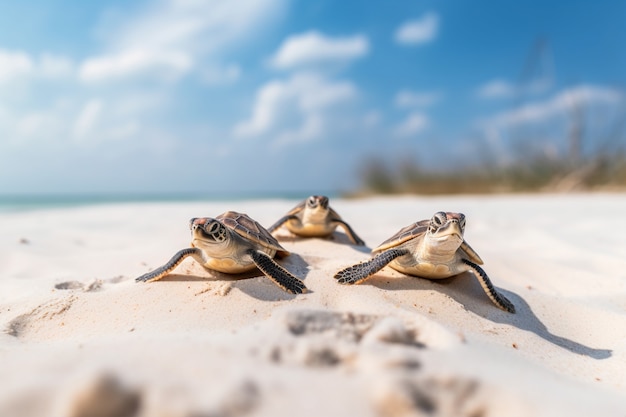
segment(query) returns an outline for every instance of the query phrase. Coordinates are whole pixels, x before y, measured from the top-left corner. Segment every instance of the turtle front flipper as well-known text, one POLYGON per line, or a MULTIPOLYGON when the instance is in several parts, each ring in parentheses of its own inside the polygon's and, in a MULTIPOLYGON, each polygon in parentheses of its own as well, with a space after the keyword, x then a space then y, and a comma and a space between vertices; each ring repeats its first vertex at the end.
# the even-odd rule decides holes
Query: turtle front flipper
POLYGON ((359 237, 349 225, 349 224, 342 220, 338 219, 337 219, 333 222, 337 223, 343 227, 346 233, 350 239, 355 245, 364 246, 365 246, 365 242, 359 237))
POLYGON ((515 308, 513 304, 503 295, 497 292, 486 273, 481 267, 474 263, 466 259, 462 259, 462 262, 466 264, 472 268, 476 273, 475 273, 483 289, 492 302, 502 309, 511 313, 515 313, 515 308))
POLYGON ((409 253, 409 251, 405 249, 390 249, 377 255, 368 261, 360 263, 344 269, 336 273, 334 277, 341 284, 354 284, 362 282, 383 268, 396 258, 409 253))
POLYGON ((277 263, 269 256, 266 254, 256 250, 250 250, 249 253, 257 267, 269 278, 277 285, 284 290, 290 293, 299 294, 309 291, 308 290, 304 283, 277 263))
POLYGON ((288 221, 291 220, 298 219, 297 216, 293 215, 285 215, 266 230, 272 233, 279 228, 288 221))
POLYGON ((196 248, 186 248, 178 252, 164 265, 135 279, 136 282, 150 282, 159 280, 170 273, 172 271, 187 257, 191 256, 199 262, 203 264, 202 251, 196 248))

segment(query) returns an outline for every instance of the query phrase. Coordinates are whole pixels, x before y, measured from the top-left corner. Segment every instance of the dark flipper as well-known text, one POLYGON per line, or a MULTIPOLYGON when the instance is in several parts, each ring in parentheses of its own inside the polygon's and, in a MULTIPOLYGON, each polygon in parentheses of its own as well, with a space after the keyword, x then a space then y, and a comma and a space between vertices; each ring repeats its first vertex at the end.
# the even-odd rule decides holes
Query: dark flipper
POLYGON ((267 229, 270 233, 272 233, 277 229, 279 228, 288 221, 293 219, 297 219, 297 216, 293 215, 285 215, 267 229))
POLYGON ((476 273, 476 275, 483 289, 492 302, 502 309, 511 313, 515 313, 515 308, 513 304, 504 296, 496 291, 485 271, 481 267, 474 263, 466 259, 462 259, 462 261, 473 269, 476 273))
POLYGON ((254 250, 250 250, 249 253, 257 267, 269 278, 277 285, 284 290, 290 293, 297 294, 307 292, 307 288, 303 282, 274 261, 271 257, 264 253, 254 250))
POLYGON ((365 243, 354 231, 345 221, 337 219, 333 222, 337 223, 343 227, 346 232, 346 233, 351 240, 355 245, 363 246, 366 244, 365 243))
POLYGON ((344 269, 336 273, 334 277, 341 284, 353 284, 362 282, 386 266, 394 259, 405 254, 409 253, 409 251, 405 249, 391 249, 377 255, 368 261, 360 263, 344 269))
POLYGON ((201 250, 194 248, 186 248, 178 252, 164 265, 135 279, 138 282, 149 282, 158 280, 169 274, 172 271, 187 257, 191 256, 199 262, 203 264, 202 254, 201 250))

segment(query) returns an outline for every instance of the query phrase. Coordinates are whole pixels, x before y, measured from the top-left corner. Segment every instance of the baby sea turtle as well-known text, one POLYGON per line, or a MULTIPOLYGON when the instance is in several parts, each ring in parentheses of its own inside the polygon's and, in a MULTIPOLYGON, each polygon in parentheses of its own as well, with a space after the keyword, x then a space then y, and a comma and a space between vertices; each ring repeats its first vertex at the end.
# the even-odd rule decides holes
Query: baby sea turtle
POLYGON ((466 243, 463 237, 465 225, 465 217, 462 213, 438 212, 429 220, 422 220, 405 227, 372 251, 374 257, 370 260, 344 269, 336 273, 334 278, 341 284, 354 284, 363 281, 377 272, 387 265, 400 272, 410 275, 433 279, 438 279, 450 277, 466 271, 472 271, 479 281, 486 294, 498 307, 511 313, 515 313, 515 306, 505 297, 496 291, 486 273, 480 266, 483 262, 476 252, 466 243))
POLYGON ((258 223, 245 214, 229 211, 214 218, 193 218, 189 221, 192 236, 191 247, 179 251, 164 265, 135 279, 139 281, 150 282, 161 279, 177 267, 185 258, 190 256, 207 269, 228 273, 240 273, 258 268, 277 285, 287 292, 299 294, 308 291, 303 282, 278 264, 272 259, 276 256, 282 257, 290 254, 276 240, 271 234, 258 223))
POLYGON ((354 244, 363 246, 365 243, 353 230, 329 205, 329 199, 325 196, 316 196, 314 195, 301 202, 284 216, 267 229, 271 233, 283 225, 290 231, 298 236, 305 237, 325 237, 331 235, 338 226, 342 226, 347 235, 354 244))

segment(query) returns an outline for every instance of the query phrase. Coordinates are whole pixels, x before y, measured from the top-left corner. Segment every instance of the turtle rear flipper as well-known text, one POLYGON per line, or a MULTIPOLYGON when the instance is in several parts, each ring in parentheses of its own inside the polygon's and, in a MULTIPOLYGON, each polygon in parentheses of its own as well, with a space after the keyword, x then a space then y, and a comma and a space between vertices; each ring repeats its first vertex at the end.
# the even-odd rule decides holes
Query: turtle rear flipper
POLYGON ((515 313, 515 308, 512 302, 509 301, 505 296, 501 294, 496 290, 488 277, 486 273, 481 267, 474 263, 465 259, 461 261, 471 267, 474 271, 483 289, 492 302, 502 309, 511 313, 515 313))
POLYGON ((334 277, 341 284, 354 284, 362 282, 383 268, 396 258, 409 253, 409 251, 405 249, 390 249, 379 254, 370 260, 344 269, 336 273, 334 277))
POLYGON ((340 219, 335 219, 334 222, 343 227, 347 235, 354 244, 360 246, 365 246, 365 242, 359 237, 349 225, 349 224, 344 221, 340 219))
POLYGON ((304 283, 273 260, 271 257, 266 254, 256 250, 250 250, 249 253, 257 267, 269 278, 277 285, 284 290, 290 293, 299 294, 307 292, 308 290, 304 283))
POLYGON ((196 248, 185 248, 176 253, 166 264, 135 279, 136 282, 150 282, 159 280, 171 272, 187 257, 191 256, 199 262, 203 264, 202 251, 196 248))

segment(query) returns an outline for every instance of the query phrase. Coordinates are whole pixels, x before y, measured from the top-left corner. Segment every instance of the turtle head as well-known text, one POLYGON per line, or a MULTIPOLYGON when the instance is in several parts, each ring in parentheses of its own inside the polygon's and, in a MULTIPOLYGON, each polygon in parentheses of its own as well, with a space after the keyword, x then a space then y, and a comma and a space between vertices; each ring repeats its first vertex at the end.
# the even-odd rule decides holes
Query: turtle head
POLYGON ((329 213, 329 201, 328 197, 324 196, 319 196, 313 195, 306 200, 306 204, 304 210, 304 221, 318 224, 325 222, 326 219, 329 213))
POLYGON ((433 247, 437 247, 446 250, 454 251, 460 246, 463 241, 463 237, 465 226, 465 217, 463 213, 441 212, 436 212, 430 220, 426 237, 428 244, 433 247))
POLYGON ((225 225, 216 219, 207 217, 203 218, 192 218, 189 223, 192 236, 192 241, 191 245, 202 249, 206 247, 218 244, 222 244, 228 240, 228 232, 225 225))
POLYGON ((306 206, 310 209, 316 209, 320 208, 325 210, 328 209, 329 203, 329 199, 325 196, 321 196, 313 195, 308 198, 306 202, 306 206))

